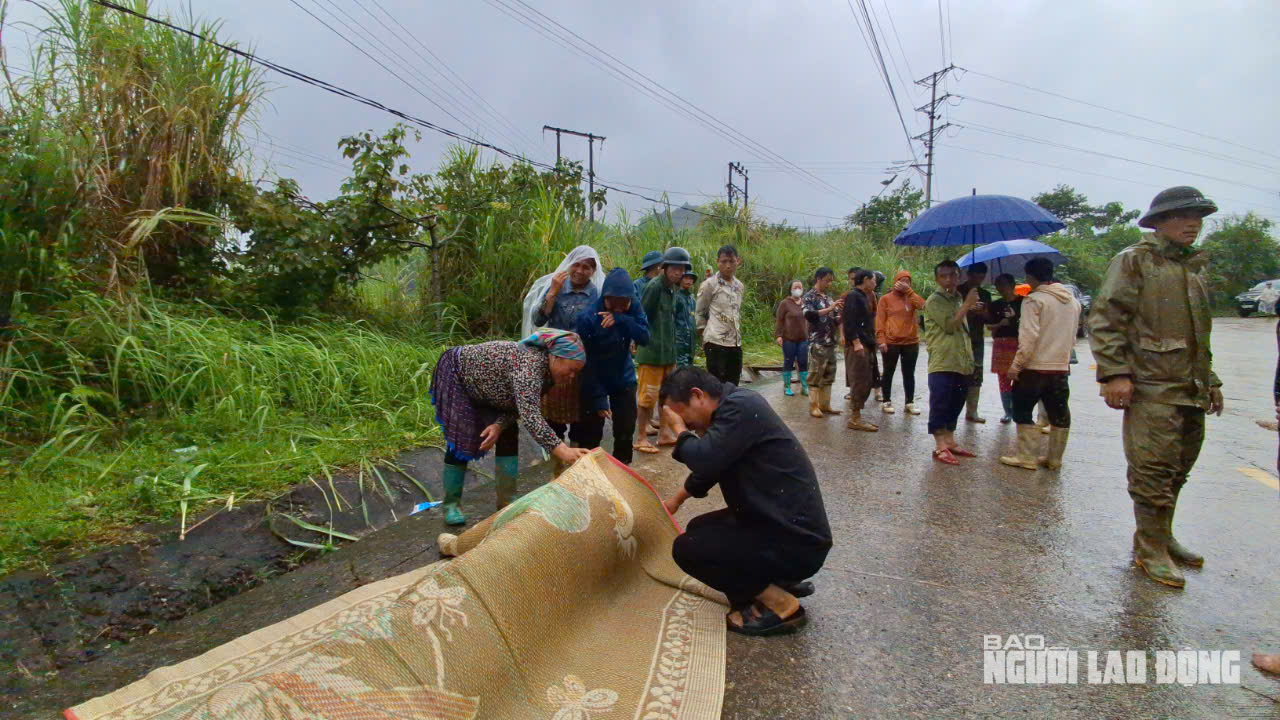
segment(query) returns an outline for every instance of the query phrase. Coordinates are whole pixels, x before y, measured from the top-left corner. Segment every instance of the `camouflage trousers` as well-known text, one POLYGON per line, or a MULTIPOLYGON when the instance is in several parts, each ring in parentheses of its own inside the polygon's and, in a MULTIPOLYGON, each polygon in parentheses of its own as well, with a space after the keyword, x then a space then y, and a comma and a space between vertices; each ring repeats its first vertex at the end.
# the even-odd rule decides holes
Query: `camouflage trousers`
POLYGON ((1123 425, 1123 444, 1128 467, 1128 491, 1135 504, 1156 508, 1174 508, 1178 495, 1199 455, 1205 434, 1205 411, 1197 407, 1144 402, 1130 404, 1125 411, 1123 425))
POLYGON ((832 345, 823 345, 810 342, 810 350, 808 383, 810 387, 825 388, 833 385, 836 377, 837 361, 836 347, 832 345))

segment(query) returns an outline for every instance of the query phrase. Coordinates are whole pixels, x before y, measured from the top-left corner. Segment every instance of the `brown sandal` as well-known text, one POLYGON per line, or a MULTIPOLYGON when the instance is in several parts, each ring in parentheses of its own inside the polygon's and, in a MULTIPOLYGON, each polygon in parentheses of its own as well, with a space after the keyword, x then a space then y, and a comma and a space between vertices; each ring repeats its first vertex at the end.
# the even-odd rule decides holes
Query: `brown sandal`
POLYGON ((638 443, 633 444, 633 449, 639 452, 647 454, 657 454, 660 452, 658 448, 651 444, 647 443, 642 444, 638 443))

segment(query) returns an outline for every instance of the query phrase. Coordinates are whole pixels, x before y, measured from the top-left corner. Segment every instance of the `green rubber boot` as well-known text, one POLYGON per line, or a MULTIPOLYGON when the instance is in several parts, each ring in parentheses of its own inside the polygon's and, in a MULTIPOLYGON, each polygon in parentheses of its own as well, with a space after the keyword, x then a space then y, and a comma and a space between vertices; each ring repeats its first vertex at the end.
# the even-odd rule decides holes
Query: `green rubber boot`
POLYGON ((1165 511, 1162 517, 1166 521, 1166 526, 1169 530, 1169 543, 1168 548, 1170 556, 1175 562, 1194 567, 1202 567, 1204 563, 1204 557, 1179 543, 1172 533, 1172 525, 1176 511, 1176 504, 1181 487, 1175 489, 1174 494, 1175 499, 1174 506, 1165 511))
POLYGON ((799 379, 802 387, 801 394, 807 397, 810 393, 808 382, 808 371, 799 371, 799 379))
POLYGON ((502 510, 514 500, 517 487, 518 468, 519 460, 518 456, 495 457, 495 485, 497 504, 497 510, 502 510))
POLYGON ((794 392, 791 387, 792 376, 792 372, 783 372, 782 376, 784 383, 784 393, 788 396, 794 396, 794 392))
POLYGON ((444 502, 443 507, 445 524, 453 526, 466 524, 467 519, 459 507, 462 495, 466 471, 466 465, 455 465, 446 463, 443 467, 444 502))
POLYGON ((1181 588, 1185 586, 1185 579, 1169 554, 1168 547, 1170 537, 1169 528, 1164 519, 1164 513, 1157 508, 1134 504, 1134 510, 1137 527, 1134 537, 1135 563, 1154 581, 1174 587, 1181 588))

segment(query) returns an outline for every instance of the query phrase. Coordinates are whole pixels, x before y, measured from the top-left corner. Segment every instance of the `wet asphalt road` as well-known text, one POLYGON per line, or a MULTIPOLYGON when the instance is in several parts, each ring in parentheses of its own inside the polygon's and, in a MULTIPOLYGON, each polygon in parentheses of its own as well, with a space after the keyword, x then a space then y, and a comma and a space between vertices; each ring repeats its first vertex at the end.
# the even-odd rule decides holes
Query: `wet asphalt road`
MULTIPOLYGON (((1014 429, 1000 424, 995 376, 987 377, 981 399, 987 425, 961 425, 957 438, 980 455, 956 468, 932 462, 925 415, 904 416, 898 382, 894 416, 868 406, 865 416, 883 428, 875 435, 845 430, 845 417, 808 418, 806 397, 784 397, 778 381, 755 385, 793 426, 817 468, 836 542, 816 580, 817 594, 804 600, 811 624, 793 637, 761 639, 729 635, 724 718, 930 718, 953 717, 1150 718, 1280 717, 1280 678, 1263 676, 1248 663, 1252 651, 1280 651, 1280 504, 1275 475, 1277 437, 1253 422, 1273 415, 1271 391, 1275 361, 1274 318, 1215 321, 1214 346, 1228 404, 1224 417, 1210 419, 1206 446, 1183 494, 1176 525, 1180 540, 1207 556, 1204 570, 1188 569, 1185 591, 1154 584, 1131 565, 1132 511, 1125 487, 1119 413, 1109 410, 1098 396, 1085 340, 1072 376, 1073 429, 1062 472, 1029 472, 1001 466, 995 457, 1012 449, 1014 429), (1156 685, 1153 662, 1145 685, 1088 685, 1084 650, 1182 650, 1239 650, 1239 685, 1156 685), (1082 650, 1077 685, 1024 686, 983 684, 983 635, 1042 634, 1047 645, 1082 650)), ((46 682, 34 683, 0 703, 0 717, 53 717, 62 708, 134 681, 154 667, 172 664, 331 599, 353 588, 434 560, 440 514, 429 512, 403 519, 359 542, 46 682)), ((636 466, 665 495, 681 483, 686 472, 666 455, 637 457, 636 466)), ((471 479, 464 503, 475 521, 492 509, 492 490, 483 476, 471 479)), ((683 521, 724 504, 715 491, 707 498, 688 501, 677 518, 683 521)), ((520 475, 521 491, 546 481, 546 466, 520 475)), ((917 379, 919 405, 926 406, 924 352, 917 379)))
MULTIPOLYGON (((989 421, 982 426, 963 422, 957 439, 980 456, 953 468, 932 461, 925 417, 902 414, 900 381, 895 392, 897 415, 883 415, 871 401, 863 416, 882 427, 874 434, 845 430, 845 416, 816 420, 807 415, 807 398, 783 396, 779 382, 757 386, 791 424, 817 467, 835 540, 814 596, 804 600, 811 624, 795 636, 759 640, 730 634, 725 718, 951 717, 955 716, 1106 717, 1280 717, 1280 678, 1262 675, 1248 661, 1255 650, 1280 651, 1280 493, 1275 484, 1277 437, 1253 421, 1274 416, 1271 393, 1276 357, 1274 318, 1214 321, 1214 351, 1228 406, 1223 418, 1210 418, 1203 453, 1183 493, 1175 525, 1180 541, 1207 557, 1203 570, 1188 569, 1185 591, 1147 581, 1131 564, 1132 506, 1125 489, 1120 413, 1107 408, 1099 396, 1086 340, 1081 340, 1071 379, 1073 427, 1062 471, 1021 471, 998 464, 997 455, 1012 452, 1015 429, 999 424, 1000 406, 994 375, 984 379, 981 412, 989 421), (1079 685, 1023 686, 983 684, 983 635, 1042 634, 1047 645, 1082 650, 1143 650, 1149 652, 1148 683, 1141 685, 1087 685, 1085 652, 1080 653, 1079 685), (1239 650, 1241 658, 1239 685, 1156 685, 1154 650, 1239 650)), ((927 389, 922 351, 916 390, 927 389)), ((682 519, 705 510, 682 508, 682 519)))

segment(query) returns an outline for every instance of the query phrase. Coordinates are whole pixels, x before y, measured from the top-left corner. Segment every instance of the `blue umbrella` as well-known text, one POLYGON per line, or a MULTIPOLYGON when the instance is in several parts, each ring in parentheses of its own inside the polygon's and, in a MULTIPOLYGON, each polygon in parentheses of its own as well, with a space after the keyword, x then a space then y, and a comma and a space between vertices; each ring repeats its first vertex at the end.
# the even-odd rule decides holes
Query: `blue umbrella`
POLYGON ((1029 238, 1057 231, 1065 227, 1064 223, 1052 214, 1032 202, 1011 196, 975 194, 951 200, 929 209, 909 225, 893 242, 900 245, 931 246, 975 245, 999 241, 1029 238))
POLYGON ((1026 262, 1037 257, 1047 258, 1056 265, 1067 262, 1064 256, 1054 248, 1038 241, 1027 239, 1018 239, 991 243, 980 247, 956 261, 963 268, 979 262, 986 263, 991 276, 1007 273, 1019 278, 1023 276, 1026 262))

